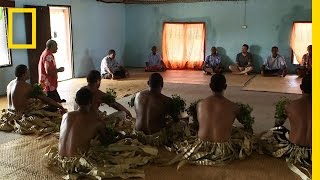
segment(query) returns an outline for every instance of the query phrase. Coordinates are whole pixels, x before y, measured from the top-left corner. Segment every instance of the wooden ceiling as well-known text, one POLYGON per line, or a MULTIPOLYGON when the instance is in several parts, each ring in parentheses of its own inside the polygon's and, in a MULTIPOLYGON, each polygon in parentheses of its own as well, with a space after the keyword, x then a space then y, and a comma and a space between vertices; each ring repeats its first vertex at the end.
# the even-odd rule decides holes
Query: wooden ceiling
POLYGON ((247 1, 245 0, 96 0, 100 2, 111 3, 116 3, 133 4, 159 4, 176 3, 186 3, 203 2, 220 1, 247 1))

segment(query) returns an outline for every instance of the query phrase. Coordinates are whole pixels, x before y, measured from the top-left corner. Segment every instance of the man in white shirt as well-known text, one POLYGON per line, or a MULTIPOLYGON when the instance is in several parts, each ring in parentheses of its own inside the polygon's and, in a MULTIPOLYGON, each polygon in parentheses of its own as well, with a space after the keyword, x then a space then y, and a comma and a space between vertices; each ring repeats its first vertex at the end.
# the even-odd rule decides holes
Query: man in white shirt
POLYGON ((102 59, 101 66, 101 74, 103 78, 108 79, 116 79, 125 78, 129 76, 129 75, 128 71, 117 62, 115 58, 116 55, 115 50, 111 49, 108 53, 108 55, 102 59))
POLYGON ((212 73, 222 73, 224 69, 222 66, 221 59, 220 53, 219 55, 217 52, 217 51, 216 47, 212 47, 211 50, 211 55, 207 56, 203 64, 203 66, 202 68, 205 74, 208 75, 212 75, 212 73))
POLYGON ((285 77, 287 73, 287 66, 284 57, 278 54, 278 47, 274 46, 271 51, 273 53, 267 59, 266 63, 262 66, 261 70, 261 74, 264 76, 278 76, 285 77))
POLYGON ((166 67, 164 63, 163 62, 161 55, 157 53, 157 47, 155 46, 153 46, 151 50, 152 50, 152 54, 151 52, 148 56, 148 62, 146 62, 146 66, 145 71, 148 72, 154 72, 165 71, 166 69, 166 67))

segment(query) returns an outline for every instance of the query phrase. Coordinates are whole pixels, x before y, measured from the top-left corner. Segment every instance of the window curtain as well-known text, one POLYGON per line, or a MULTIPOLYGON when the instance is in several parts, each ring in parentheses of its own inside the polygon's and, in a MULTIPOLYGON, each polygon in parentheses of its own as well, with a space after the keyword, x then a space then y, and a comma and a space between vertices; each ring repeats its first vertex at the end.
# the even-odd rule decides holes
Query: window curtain
POLYGON ((203 23, 195 24, 185 24, 169 23, 165 23, 164 25, 162 42, 163 60, 166 66, 170 69, 200 69, 204 59, 204 54, 205 32, 205 26, 203 23))
POLYGON ((302 58, 305 53, 307 53, 307 46, 311 45, 312 43, 312 23, 294 23, 292 30, 290 43, 293 53, 293 64, 301 64, 302 62, 302 58))

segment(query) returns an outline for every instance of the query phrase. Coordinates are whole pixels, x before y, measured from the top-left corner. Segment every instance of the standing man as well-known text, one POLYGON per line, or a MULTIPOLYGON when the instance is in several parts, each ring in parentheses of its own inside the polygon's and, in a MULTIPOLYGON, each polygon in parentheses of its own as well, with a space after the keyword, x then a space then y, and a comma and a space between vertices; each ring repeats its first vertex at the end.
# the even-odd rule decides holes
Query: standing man
POLYGON ((151 50, 153 52, 149 54, 148 58, 148 62, 146 62, 146 66, 145 71, 148 72, 156 72, 165 71, 166 69, 166 67, 162 59, 161 55, 157 53, 157 47, 155 46, 153 46, 151 50))
POLYGON ((211 50, 211 55, 207 56, 205 60, 202 68, 206 75, 212 75, 212 73, 222 73, 224 69, 222 66, 221 60, 221 56, 217 53, 217 51, 216 47, 212 47, 211 50))
POLYGON ((309 45, 307 48, 308 53, 304 54, 302 59, 302 63, 300 65, 297 69, 297 74, 300 76, 298 77, 302 77, 308 74, 311 74, 312 72, 312 45, 309 45))
POLYGON ((248 75, 249 72, 253 71, 252 60, 253 62, 252 54, 248 52, 249 47, 247 44, 243 44, 242 48, 242 52, 238 54, 237 55, 236 60, 236 64, 232 65, 229 66, 229 69, 233 72, 231 73, 238 74, 243 74, 248 75))
POLYGON ((129 75, 128 71, 116 61, 115 56, 116 58, 116 54, 115 50, 111 49, 110 51, 109 49, 108 55, 102 59, 101 66, 101 76, 106 79, 119 79, 128 77, 129 75))
POLYGON ((271 51, 272 51, 272 55, 270 55, 267 59, 266 63, 263 66, 262 64, 261 73, 264 76, 278 76, 285 77, 287 73, 287 66, 284 57, 278 54, 278 47, 274 46, 271 51))
POLYGON ((64 67, 56 68, 56 63, 53 54, 57 52, 58 47, 56 41, 55 41, 51 39, 46 42, 46 48, 43 52, 40 58, 38 66, 39 82, 43 87, 45 92, 46 92, 48 97, 60 103, 65 102, 67 101, 65 99, 61 99, 59 94, 57 91, 58 81, 57 83, 58 78, 57 74, 58 72, 62 72, 64 71, 64 67))

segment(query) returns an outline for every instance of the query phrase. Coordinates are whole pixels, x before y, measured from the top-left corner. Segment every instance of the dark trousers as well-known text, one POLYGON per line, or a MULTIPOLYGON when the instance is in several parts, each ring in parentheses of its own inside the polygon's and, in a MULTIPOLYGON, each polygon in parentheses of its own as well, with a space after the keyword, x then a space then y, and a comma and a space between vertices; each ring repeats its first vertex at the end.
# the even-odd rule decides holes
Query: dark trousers
POLYGON ((47 97, 51 98, 51 99, 55 100, 55 101, 60 103, 61 102, 61 98, 58 92, 56 91, 58 90, 53 90, 55 91, 48 91, 47 93, 47 97))
MULTIPOLYGON (((116 70, 114 73, 114 77, 119 78, 125 78, 126 77, 126 73, 125 69, 119 69, 120 70, 116 70)), ((112 75, 108 73, 104 74, 102 74, 102 78, 107 79, 111 79, 112 77, 112 75)))

